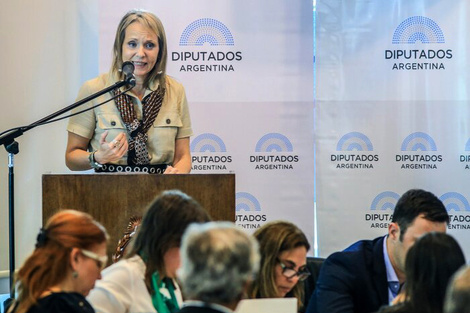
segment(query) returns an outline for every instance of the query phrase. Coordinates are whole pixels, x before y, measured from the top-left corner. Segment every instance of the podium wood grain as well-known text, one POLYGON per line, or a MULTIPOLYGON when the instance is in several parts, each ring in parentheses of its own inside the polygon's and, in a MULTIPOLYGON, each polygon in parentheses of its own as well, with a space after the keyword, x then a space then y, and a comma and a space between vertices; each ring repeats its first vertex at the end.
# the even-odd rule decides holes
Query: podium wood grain
POLYGON ((235 174, 188 174, 166 175, 130 174, 87 174, 55 175, 45 174, 42 178, 43 210, 43 225, 47 222, 48 218, 60 210, 67 209, 72 209, 89 213, 98 221, 105 226, 110 236, 108 244, 108 255, 113 253, 118 241, 122 236, 126 228, 130 217, 134 215, 143 215, 147 207, 155 197, 164 190, 179 189, 194 198, 207 210, 214 220, 235 221, 235 174))

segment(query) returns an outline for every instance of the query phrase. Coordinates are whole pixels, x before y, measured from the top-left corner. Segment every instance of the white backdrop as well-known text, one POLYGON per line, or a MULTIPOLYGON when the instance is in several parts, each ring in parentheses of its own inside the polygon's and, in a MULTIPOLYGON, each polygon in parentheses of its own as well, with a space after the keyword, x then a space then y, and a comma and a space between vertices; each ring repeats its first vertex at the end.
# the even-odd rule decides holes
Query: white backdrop
MULTIPOLYGON (((4 47, 0 64, 5 74, 0 77, 2 102, 1 130, 28 124, 73 102, 81 84, 109 67, 105 60, 110 56, 111 44, 101 19, 110 18, 109 27, 113 32, 120 17, 128 8, 147 6, 161 17, 166 28, 171 52, 198 52, 241 51, 243 60, 225 63, 233 66, 234 72, 180 72, 181 66, 201 64, 197 62, 169 61, 169 73, 186 85, 195 134, 192 139, 196 173, 237 172, 238 222, 246 227, 257 227, 257 221, 285 218, 298 223, 313 238, 313 151, 312 104, 313 94, 312 69, 313 41, 311 5, 308 1, 281 2, 231 1, 193 2, 133 1, 130 7, 124 9, 124 1, 104 2, 100 11, 98 2, 83 0, 60 1, 4 0, 0 13, 0 33, 4 47), (180 46, 180 39, 184 30, 196 19, 216 19, 226 26, 233 36, 233 46, 180 46), (269 147, 281 152, 259 152, 269 147), (115 15, 107 14, 112 9, 118 11, 115 15), (255 162, 264 156, 267 161, 255 162)), ((455 227, 468 227, 470 193, 466 183, 470 168, 468 81, 468 4, 464 1, 361 1, 317 0, 316 43, 316 98, 317 198, 320 250, 322 256, 343 248, 357 239, 374 237, 386 233, 379 223, 384 223, 397 196, 412 187, 426 188, 443 198, 453 217, 455 227), (412 16, 426 17, 439 26, 445 42, 401 44, 392 42, 398 26, 412 16), (452 57, 432 62, 445 65, 441 70, 392 70, 395 63, 426 63, 426 60, 386 59, 387 50, 417 50, 452 50, 452 57), (429 157, 431 161, 401 161, 405 156, 429 157), (437 168, 413 169, 401 168, 414 164, 437 168), (415 133, 428 135, 414 138, 410 146, 406 138, 415 133), (413 146, 428 150, 412 152, 413 146)), ((64 164, 64 153, 66 140, 65 121, 32 130, 19 139, 21 153, 15 157, 17 266, 32 251, 37 233, 41 225, 41 175, 45 173, 69 173, 64 164)), ((8 221, 7 152, 0 152, 0 271, 8 270, 8 221)), ((468 229, 450 229, 450 233, 457 237, 469 256, 468 229)))
POLYGON ((410 188, 421 188, 431 191, 443 200, 452 218, 449 233, 456 237, 468 256, 470 251, 470 215, 468 178, 470 171, 469 147, 468 62, 469 39, 468 30, 469 5, 467 1, 358 1, 319 1, 317 3, 316 62, 316 144, 318 237, 321 255, 326 256, 335 251, 343 249, 356 240, 385 234, 387 225, 398 197, 410 188))
MULTIPOLYGON (((2 98, 0 120, 0 131, 35 121, 74 102, 79 88, 83 82, 109 69, 105 59, 110 57, 111 43, 105 41, 109 33, 100 21, 104 18, 110 18, 108 26, 114 31, 121 16, 130 8, 143 7, 153 11, 161 17, 166 28, 171 52, 241 52, 242 59, 222 63, 233 66, 233 71, 217 72, 180 72, 181 66, 198 65, 199 62, 169 61, 169 72, 186 86, 195 134, 193 139, 194 173, 233 172, 237 173, 237 217, 239 224, 250 230, 268 220, 283 218, 299 224, 309 237, 313 239, 313 50, 312 6, 310 2, 300 1, 285 3, 278 0, 264 4, 250 1, 206 1, 192 2, 134 1, 127 9, 124 1, 104 2, 81 0, 60 1, 4 0, 0 13, 0 33, 4 47, 0 64, 5 74, 0 77, 2 98), (200 19, 216 19, 232 33, 233 45, 180 46, 180 39, 183 32, 191 23, 200 19)), ((70 173, 64 162, 66 140, 65 121, 31 130, 19 139, 20 151, 15 160, 16 266, 20 265, 31 252, 42 221, 42 204, 41 175, 45 173, 70 173)), ((2 283, 8 269, 8 181, 7 152, 0 153, 0 212, 0 293, 9 291, 2 283)))
POLYGON ((123 15, 130 9, 137 7, 151 11, 161 18, 166 30, 169 51, 168 74, 182 82, 186 89, 193 125, 194 135, 190 142, 193 159, 193 173, 236 173, 237 224, 251 232, 268 220, 285 219, 298 224, 313 243, 313 16, 311 3, 298 0, 288 2, 280 0, 260 3, 251 1, 213 1, 203 0, 193 1, 189 7, 186 1, 138 1, 131 4, 127 1, 100 0, 100 72, 108 71, 110 63, 110 48, 114 39, 116 26, 123 15))

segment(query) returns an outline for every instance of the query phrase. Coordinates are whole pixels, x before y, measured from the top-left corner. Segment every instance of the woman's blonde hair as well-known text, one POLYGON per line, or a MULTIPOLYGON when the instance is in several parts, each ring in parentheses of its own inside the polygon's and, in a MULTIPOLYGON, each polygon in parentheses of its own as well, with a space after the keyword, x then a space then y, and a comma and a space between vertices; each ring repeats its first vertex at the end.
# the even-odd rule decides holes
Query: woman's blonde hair
MULTIPOLYGON (((250 287, 248 293, 249 298, 273 298, 278 297, 278 291, 276 285, 275 272, 275 268, 279 263, 279 256, 282 252, 291 250, 300 247, 305 247, 308 252, 310 245, 304 233, 296 226, 290 222, 282 221, 275 221, 262 225, 254 234, 255 238, 258 240, 261 258, 259 275, 250 287)), ((289 295, 298 298, 298 307, 302 306, 303 296, 303 282, 298 282, 289 295)))
POLYGON ((153 82, 158 81, 160 86, 165 87, 166 68, 168 51, 167 50, 167 44, 165 32, 163 25, 159 18, 152 13, 141 9, 135 9, 126 13, 119 23, 115 37, 113 49, 113 59, 111 69, 111 74, 117 79, 123 79, 123 75, 120 71, 123 63, 122 51, 122 47, 124 43, 126 29, 133 23, 137 22, 148 28, 157 35, 158 41, 159 51, 155 65, 146 78, 144 82, 144 87, 150 86, 153 82))

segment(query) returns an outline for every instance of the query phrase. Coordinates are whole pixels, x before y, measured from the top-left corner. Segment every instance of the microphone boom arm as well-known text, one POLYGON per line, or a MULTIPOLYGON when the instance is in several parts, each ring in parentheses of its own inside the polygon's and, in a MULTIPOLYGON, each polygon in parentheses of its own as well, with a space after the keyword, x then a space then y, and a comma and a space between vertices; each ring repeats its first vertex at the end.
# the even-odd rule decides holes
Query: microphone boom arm
POLYGON ((129 83, 125 80, 122 80, 91 95, 72 104, 33 123, 27 126, 17 128, 6 134, 0 137, 0 145, 5 145, 5 147, 13 142, 15 138, 19 137, 25 132, 31 129, 41 125, 48 121, 69 111, 81 105, 102 95, 110 91, 121 87, 129 83))

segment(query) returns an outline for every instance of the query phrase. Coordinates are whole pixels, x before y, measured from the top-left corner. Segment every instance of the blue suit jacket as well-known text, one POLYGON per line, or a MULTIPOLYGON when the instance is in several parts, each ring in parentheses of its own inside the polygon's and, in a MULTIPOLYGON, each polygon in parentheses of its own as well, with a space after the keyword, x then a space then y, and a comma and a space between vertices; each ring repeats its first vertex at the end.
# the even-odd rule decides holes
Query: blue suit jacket
POLYGON ((384 237, 379 237, 372 241, 368 240, 358 241, 343 251, 335 253, 329 256, 322 266, 315 290, 310 299, 306 313, 363 313, 376 312, 382 306, 388 304, 388 284, 384 258, 383 255, 383 243, 384 237))

